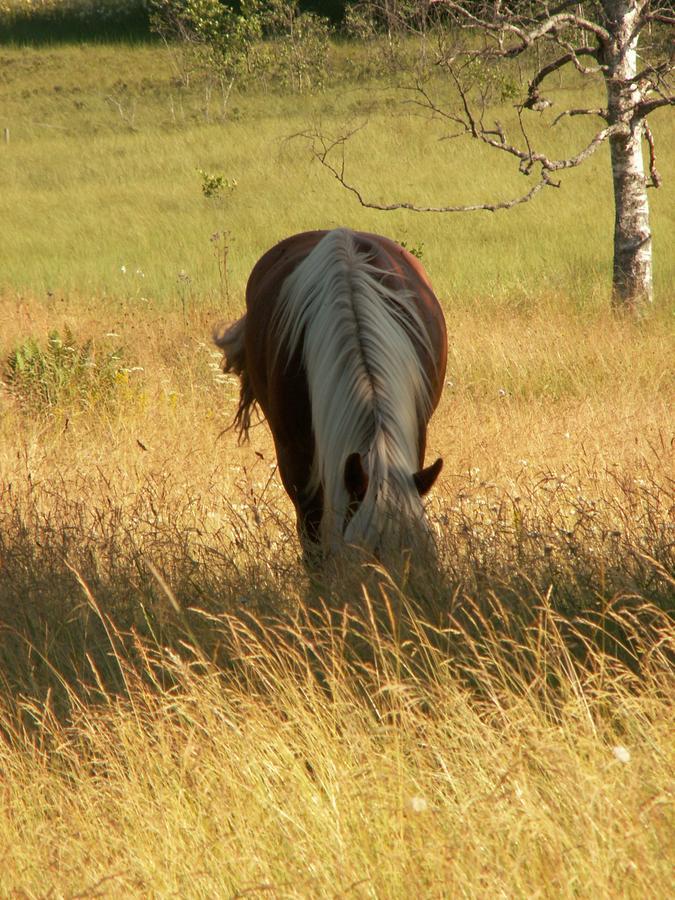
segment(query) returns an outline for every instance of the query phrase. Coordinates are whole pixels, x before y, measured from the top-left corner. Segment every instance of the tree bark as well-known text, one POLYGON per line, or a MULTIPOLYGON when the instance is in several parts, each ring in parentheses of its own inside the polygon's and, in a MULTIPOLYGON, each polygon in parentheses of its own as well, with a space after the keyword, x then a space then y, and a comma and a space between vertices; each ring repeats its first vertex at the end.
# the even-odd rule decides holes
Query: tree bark
POLYGON ((603 7, 608 20, 610 40, 603 48, 602 58, 607 94, 608 121, 610 125, 623 125, 622 129, 610 137, 610 148, 615 210, 612 304, 616 310, 638 315, 643 314, 653 299, 652 272, 652 248, 646 180, 642 150, 643 119, 635 114, 641 98, 639 86, 633 80, 637 72, 637 49, 640 27, 640 12, 645 3, 634 0, 603 0, 603 7))

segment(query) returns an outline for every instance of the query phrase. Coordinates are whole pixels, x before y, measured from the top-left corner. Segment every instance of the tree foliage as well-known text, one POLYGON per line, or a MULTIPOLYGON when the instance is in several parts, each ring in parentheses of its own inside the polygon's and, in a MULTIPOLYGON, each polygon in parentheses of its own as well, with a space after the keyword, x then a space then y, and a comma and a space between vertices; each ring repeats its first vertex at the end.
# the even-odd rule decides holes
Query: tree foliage
POLYGON ((301 91, 320 85, 325 75, 325 64, 330 26, 327 19, 314 13, 302 11, 298 0, 241 0, 237 7, 223 4, 216 0, 153 0, 153 28, 169 43, 178 43, 191 51, 193 64, 208 76, 229 87, 237 80, 270 79, 280 86, 301 91))

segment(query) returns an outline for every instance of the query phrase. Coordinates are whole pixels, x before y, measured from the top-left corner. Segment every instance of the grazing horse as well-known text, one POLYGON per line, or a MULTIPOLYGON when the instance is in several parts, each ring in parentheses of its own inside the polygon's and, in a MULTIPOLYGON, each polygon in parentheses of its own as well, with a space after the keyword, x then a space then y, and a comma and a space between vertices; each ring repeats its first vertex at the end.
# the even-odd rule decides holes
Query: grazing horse
POLYGON ((427 423, 440 398, 445 372, 447 349, 444 316, 420 261, 386 237, 343 229, 306 232, 286 238, 264 254, 252 270, 246 289, 246 315, 214 337, 224 354, 223 370, 240 376, 241 392, 235 423, 242 439, 246 439, 254 403, 260 405, 272 431, 281 479, 296 509, 298 532, 307 557, 337 553, 347 545, 357 545, 373 553, 400 549, 426 528, 421 497, 430 489, 442 468, 442 459, 423 469, 427 423))

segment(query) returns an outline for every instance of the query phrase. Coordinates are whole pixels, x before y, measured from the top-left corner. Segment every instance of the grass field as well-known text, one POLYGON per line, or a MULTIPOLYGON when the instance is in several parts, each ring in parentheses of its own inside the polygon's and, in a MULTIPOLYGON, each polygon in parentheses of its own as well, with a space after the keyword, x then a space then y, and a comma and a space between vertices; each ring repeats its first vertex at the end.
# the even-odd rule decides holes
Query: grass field
POLYGON ((545 198, 506 214, 438 218, 361 210, 315 162, 298 133, 319 122, 328 131, 369 118, 347 154, 349 168, 375 198, 462 201, 521 193, 523 178, 425 122, 380 80, 355 82, 345 46, 334 48, 334 83, 307 97, 263 87, 232 96, 225 119, 197 79, 188 90, 177 85, 171 58, 161 46, 87 45, 0 49, 0 128, 9 127, 9 143, 0 145, 0 350, 4 387, 0 393, 0 896, 20 897, 331 897, 667 897, 672 890, 673 772, 673 352, 673 125, 666 115, 653 121, 665 186, 652 193, 656 288, 653 314, 637 326, 609 314, 612 213, 606 149, 545 198), (446 465, 428 506, 439 549, 439 570, 420 574, 352 568, 331 582, 311 581, 301 567, 292 511, 275 472, 273 447, 265 424, 240 448, 228 427, 236 407, 237 383, 222 374, 210 336, 215 323, 241 313, 246 277, 256 259, 276 240, 294 231, 342 224, 386 233, 420 252, 447 314, 449 337, 448 381, 429 433, 428 458, 443 455, 446 465), (200 171, 237 180, 219 199, 203 196, 200 171))
MULTIPOLYGON (((541 200, 508 213, 437 217, 363 210, 312 158, 307 142, 289 137, 320 122, 329 133, 369 120, 348 151, 347 170, 376 200, 412 199, 418 202, 468 202, 521 195, 529 184, 502 156, 463 142, 442 140, 449 128, 422 119, 414 106, 397 103, 406 96, 374 80, 363 87, 338 75, 325 92, 305 97, 261 90, 231 98, 226 122, 218 122, 219 98, 211 96, 207 121, 206 94, 199 82, 189 90, 177 88, 171 57, 160 47, 132 48, 84 45, 59 49, 4 49, 0 51, 4 125, 10 128, 10 145, 3 148, 0 216, 13 224, 0 247, 3 284, 38 296, 47 292, 134 298, 162 304, 188 294, 201 302, 220 301, 218 273, 210 236, 226 230, 231 238, 231 289, 238 309, 248 271, 266 246, 295 230, 344 224, 385 232, 421 250, 439 294, 454 306, 469 299, 526 300, 535 292, 584 305, 605 305, 608 297, 613 216, 606 149, 541 200), (204 200, 198 168, 237 180, 237 187, 216 204, 204 200), (189 290, 178 274, 189 276, 189 290)), ((656 295, 661 309, 671 298, 675 273, 672 252, 673 216, 669 193, 673 181, 672 128, 667 114, 653 119, 665 189, 652 192, 656 295)), ((573 119, 567 132, 554 129, 545 141, 552 151, 582 146, 592 124, 573 119)), ((533 115, 534 134, 542 130, 538 115, 533 115)), ((505 123, 514 112, 499 111, 505 123)))

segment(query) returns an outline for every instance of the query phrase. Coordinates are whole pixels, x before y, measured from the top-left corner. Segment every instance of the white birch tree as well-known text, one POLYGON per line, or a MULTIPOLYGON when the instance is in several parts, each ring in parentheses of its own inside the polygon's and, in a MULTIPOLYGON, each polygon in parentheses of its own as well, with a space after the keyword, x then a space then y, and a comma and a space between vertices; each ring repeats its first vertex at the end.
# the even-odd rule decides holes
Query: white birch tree
POLYGON ((544 187, 559 186, 560 173, 583 164, 603 143, 609 142, 615 209, 612 303, 617 310, 642 315, 652 301, 652 244, 647 187, 659 187, 661 179, 656 168, 654 140, 646 118, 660 108, 675 104, 669 81, 674 62, 671 26, 675 25, 674 5, 646 0, 595 0, 591 2, 471 2, 457 3, 450 0, 411 0, 416 17, 422 4, 429 15, 437 14, 436 33, 453 36, 468 31, 472 39, 464 47, 442 40, 436 62, 446 70, 459 95, 458 109, 448 110, 438 105, 424 87, 418 87, 417 102, 433 114, 455 123, 457 136, 464 134, 498 151, 514 157, 522 174, 539 173, 538 181, 522 196, 493 203, 423 207, 408 202, 378 203, 367 200, 361 189, 346 178, 344 148, 349 134, 330 141, 324 134, 313 133, 315 154, 343 185, 355 194, 361 204, 372 208, 446 212, 507 209, 533 199, 544 187), (588 144, 565 158, 553 158, 534 146, 526 127, 527 111, 543 111, 553 104, 543 93, 549 78, 570 65, 584 76, 604 80, 606 103, 605 107, 565 109, 553 118, 554 126, 569 117, 586 116, 599 119, 601 124, 588 144), (526 94, 516 106, 519 120, 518 138, 512 139, 498 121, 486 121, 489 106, 485 95, 477 97, 470 77, 478 65, 495 66, 506 60, 534 58, 543 46, 548 62, 538 66, 528 83, 526 94), (642 60, 638 48, 644 29, 657 29, 665 44, 656 59, 642 60), (649 165, 646 172, 642 148, 647 143, 649 165))

